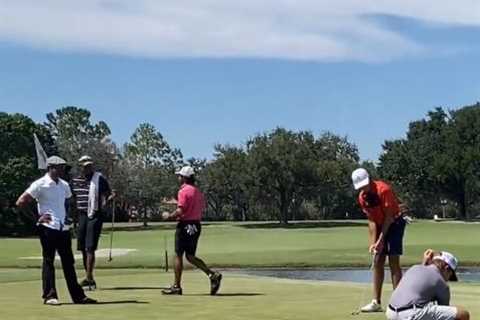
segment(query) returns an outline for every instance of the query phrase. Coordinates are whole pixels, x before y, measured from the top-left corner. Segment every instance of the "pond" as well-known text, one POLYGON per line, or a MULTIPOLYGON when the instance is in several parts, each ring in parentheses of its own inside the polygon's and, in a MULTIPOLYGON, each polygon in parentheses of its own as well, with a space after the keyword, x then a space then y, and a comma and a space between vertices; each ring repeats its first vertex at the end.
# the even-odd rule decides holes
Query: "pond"
MULTIPOLYGON (((340 281, 362 283, 370 283, 372 278, 371 271, 367 269, 246 269, 242 270, 235 270, 236 273, 258 276, 272 277, 285 279, 306 280, 329 281, 340 281)), ((459 281, 468 282, 475 282, 480 283, 480 268, 462 268, 457 273, 459 281)), ((387 269, 385 272, 385 281, 390 282, 390 274, 387 269)))

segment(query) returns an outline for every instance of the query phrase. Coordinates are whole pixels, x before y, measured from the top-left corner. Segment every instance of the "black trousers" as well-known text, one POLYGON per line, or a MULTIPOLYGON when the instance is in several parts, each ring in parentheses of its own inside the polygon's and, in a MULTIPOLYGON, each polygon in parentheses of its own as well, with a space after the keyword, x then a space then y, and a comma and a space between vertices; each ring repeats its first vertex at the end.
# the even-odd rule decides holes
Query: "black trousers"
POLYGON ((42 269, 43 299, 59 298, 58 297, 55 284, 55 270, 54 266, 55 254, 57 251, 61 260, 64 275, 71 298, 74 303, 80 302, 85 297, 85 293, 78 283, 77 277, 74 265, 74 258, 71 245, 71 235, 69 231, 60 231, 51 229, 40 225, 38 229, 40 240, 42 247, 43 262, 42 269))

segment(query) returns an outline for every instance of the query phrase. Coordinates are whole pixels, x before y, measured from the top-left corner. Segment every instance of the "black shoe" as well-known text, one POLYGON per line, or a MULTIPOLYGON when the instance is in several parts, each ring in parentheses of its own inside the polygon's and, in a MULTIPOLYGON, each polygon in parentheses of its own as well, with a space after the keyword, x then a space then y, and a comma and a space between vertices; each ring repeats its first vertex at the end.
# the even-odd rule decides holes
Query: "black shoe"
POLYGON ((97 302, 97 300, 87 297, 84 297, 83 299, 77 302, 74 303, 76 304, 96 304, 97 302))
POLYGON ((182 295, 182 288, 174 285, 173 284, 170 288, 162 290, 162 294, 167 295, 182 295))
POLYGON ((93 291, 97 289, 95 280, 89 280, 85 279, 81 281, 80 285, 84 290, 93 291))
POLYGON ((215 295, 217 293, 220 288, 222 278, 222 274, 219 273, 219 272, 215 272, 209 276, 210 278, 211 289, 210 293, 211 295, 215 295))

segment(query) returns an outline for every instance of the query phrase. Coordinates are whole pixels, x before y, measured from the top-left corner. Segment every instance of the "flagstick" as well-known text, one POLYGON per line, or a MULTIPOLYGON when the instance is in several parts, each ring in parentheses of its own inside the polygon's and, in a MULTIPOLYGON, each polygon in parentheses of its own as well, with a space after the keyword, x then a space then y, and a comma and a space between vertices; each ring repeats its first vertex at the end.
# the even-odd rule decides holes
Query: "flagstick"
POLYGON ((168 261, 168 257, 167 242, 167 238, 165 234, 164 236, 164 240, 165 256, 165 272, 169 273, 168 272, 169 268, 168 261))

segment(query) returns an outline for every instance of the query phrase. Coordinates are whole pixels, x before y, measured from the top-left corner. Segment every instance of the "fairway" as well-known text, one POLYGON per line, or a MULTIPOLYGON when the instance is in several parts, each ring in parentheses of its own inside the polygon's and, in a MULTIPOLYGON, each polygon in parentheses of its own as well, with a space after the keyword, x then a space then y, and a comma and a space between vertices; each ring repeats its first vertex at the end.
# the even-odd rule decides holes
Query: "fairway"
MULTIPOLYGON (((324 221, 308 223, 297 223, 284 227, 276 223, 267 224, 261 223, 217 223, 204 226, 197 253, 211 265, 217 267, 328 267, 369 266, 370 260, 368 253, 367 227, 365 221, 324 221)), ((411 224, 407 227, 405 239, 405 254, 402 259, 405 264, 416 264, 426 248, 451 251, 460 258, 460 266, 479 265, 478 245, 480 241, 480 224, 472 223, 439 223, 423 221, 411 224)), ((164 266, 165 238, 171 258, 173 252, 174 224, 157 224, 145 230, 138 228, 127 228, 115 232, 114 241, 114 248, 135 250, 125 255, 116 257, 109 263, 105 257, 98 259, 98 268, 158 268, 164 266)), ((38 240, 34 237, 29 239, 0 238, 0 267, 40 267, 41 248, 38 240), (22 259, 25 258, 37 257, 37 259, 22 259)), ((109 231, 105 228, 101 238, 100 248, 104 249, 109 247, 109 231)), ((77 258, 77 267, 81 267, 81 261, 77 258)), ((71 245, 76 249, 76 240, 71 245)))

